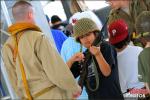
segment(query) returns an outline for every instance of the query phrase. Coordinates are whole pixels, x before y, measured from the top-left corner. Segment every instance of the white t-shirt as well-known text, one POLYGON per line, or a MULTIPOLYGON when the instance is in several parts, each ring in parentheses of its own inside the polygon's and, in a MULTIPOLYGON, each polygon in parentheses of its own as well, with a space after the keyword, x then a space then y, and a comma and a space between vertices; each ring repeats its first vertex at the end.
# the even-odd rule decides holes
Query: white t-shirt
POLYGON ((73 26, 74 25, 73 20, 78 20, 84 18, 88 18, 94 21, 100 30, 101 30, 102 26, 102 24, 100 20, 96 15, 96 14, 89 10, 88 11, 80 12, 75 13, 69 20, 69 24, 70 22, 73 26))
POLYGON ((128 45, 123 51, 117 53, 118 65, 119 74, 119 78, 121 89, 123 93, 127 91, 127 89, 132 88, 140 88, 144 87, 144 83, 140 82, 139 83, 138 76, 138 56, 143 49, 141 47, 133 46, 128 45))

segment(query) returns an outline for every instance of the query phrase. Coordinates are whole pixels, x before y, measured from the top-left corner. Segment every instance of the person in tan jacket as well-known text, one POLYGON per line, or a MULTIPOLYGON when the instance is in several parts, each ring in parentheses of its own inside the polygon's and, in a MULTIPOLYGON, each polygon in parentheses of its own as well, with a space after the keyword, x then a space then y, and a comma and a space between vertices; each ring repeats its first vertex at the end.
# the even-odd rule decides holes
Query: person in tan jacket
POLYGON ((22 98, 35 99, 72 99, 77 97, 80 95, 81 89, 78 85, 70 71, 67 65, 65 64, 56 50, 46 37, 41 31, 35 24, 33 14, 33 9, 31 4, 25 1, 17 1, 12 8, 12 12, 13 16, 16 21, 16 23, 15 23, 8 28, 8 31, 11 35, 8 39, 3 47, 2 52, 3 60, 9 76, 10 81, 12 85, 12 86, 19 98, 24 99, 22 98), (28 92, 30 96, 28 98, 28 92), (26 74, 24 75, 23 76, 23 72, 26 74), (24 82, 25 79, 27 83, 24 82))

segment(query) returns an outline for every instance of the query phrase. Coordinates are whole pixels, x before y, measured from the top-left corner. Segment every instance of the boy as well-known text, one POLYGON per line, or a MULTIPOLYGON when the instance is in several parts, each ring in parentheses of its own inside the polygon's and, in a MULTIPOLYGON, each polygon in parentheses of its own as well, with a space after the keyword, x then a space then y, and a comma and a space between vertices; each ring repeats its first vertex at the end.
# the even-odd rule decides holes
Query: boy
POLYGON ((140 53, 139 58, 138 65, 139 71, 139 75, 140 73, 141 77, 139 77, 140 81, 144 82, 149 93, 150 95, 150 11, 146 11, 142 12, 137 18, 136 23, 135 27, 136 25, 136 30, 138 33, 137 40, 138 38, 141 42, 144 48, 142 52, 140 53))
MULTIPOLYGON (((92 55, 86 64, 87 69, 87 73, 84 86, 85 86, 88 96, 89 100, 98 99, 96 100, 103 99, 114 99, 118 98, 123 99, 123 98, 120 87, 118 75, 118 71, 116 58, 116 54, 115 50, 106 42, 104 41, 98 46, 100 47, 92 46, 92 44, 97 36, 99 31, 100 31, 96 24, 90 19, 86 18, 81 18, 83 19, 78 20, 74 26, 73 28, 74 36, 77 42, 81 43, 83 46, 87 48, 88 50, 81 54, 81 52, 77 53, 71 57, 67 63, 67 65, 71 68, 75 62, 76 63, 78 61, 83 61, 88 51, 89 50, 89 51, 91 54, 92 55)), ((74 66, 77 67, 79 66, 74 66)))
POLYGON ((108 26, 109 36, 109 41, 115 48, 117 52, 118 67, 119 71, 119 78, 122 92, 124 93, 128 91, 133 89, 134 88, 143 88, 144 86, 144 84, 138 81, 138 56, 142 50, 142 48, 140 47, 134 46, 130 46, 128 43, 129 38, 128 27, 126 23, 123 19, 119 19, 114 21, 108 26))

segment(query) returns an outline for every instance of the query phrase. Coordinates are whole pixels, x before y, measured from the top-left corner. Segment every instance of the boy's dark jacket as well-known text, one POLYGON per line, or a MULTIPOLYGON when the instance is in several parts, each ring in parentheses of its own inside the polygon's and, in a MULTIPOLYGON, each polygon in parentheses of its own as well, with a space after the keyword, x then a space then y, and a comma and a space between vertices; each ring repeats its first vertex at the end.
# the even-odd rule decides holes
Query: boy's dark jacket
MULTIPOLYGON (((87 83, 88 82, 89 82, 90 85, 91 83, 91 81, 90 81, 86 81, 90 79, 89 78, 87 79, 88 74, 86 72, 86 79, 85 77, 84 81, 86 80, 83 85, 85 86, 88 93, 89 99, 93 99, 108 98, 106 99, 111 98, 121 98, 121 99, 123 98, 120 87, 119 80, 118 71, 117 58, 117 54, 114 48, 108 43, 104 41, 104 42, 101 43, 100 48, 102 49, 100 49, 103 55, 103 56, 109 65, 110 65, 111 69, 112 70, 110 75, 108 76, 110 77, 105 77, 100 70, 96 61, 96 59, 94 59, 94 60, 96 64, 97 72, 98 70, 99 84, 98 89, 96 91, 92 91, 88 88, 87 83), (109 90, 105 89, 103 88, 109 88, 109 90), (112 91, 113 89, 113 93, 112 91)), ((76 62, 72 65, 71 70, 75 78, 82 75, 82 72, 80 75, 81 69, 80 64, 77 62, 76 62)), ((87 66, 85 67, 88 67, 91 63, 91 58, 86 62, 87 66)), ((84 54, 86 55, 87 50, 86 52, 85 50, 84 54)), ((96 83, 94 83, 94 84, 98 84, 96 83)), ((92 83, 93 85, 93 81, 92 83)))

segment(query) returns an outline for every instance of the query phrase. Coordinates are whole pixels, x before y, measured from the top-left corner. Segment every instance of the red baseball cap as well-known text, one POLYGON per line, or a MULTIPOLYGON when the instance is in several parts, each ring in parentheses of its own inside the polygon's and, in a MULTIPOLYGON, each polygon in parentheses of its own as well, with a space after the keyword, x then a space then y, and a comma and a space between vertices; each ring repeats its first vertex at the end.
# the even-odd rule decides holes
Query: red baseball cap
POLYGON ((109 40, 110 44, 115 44, 120 42, 124 40, 128 35, 128 26, 124 20, 123 19, 119 19, 114 21, 108 26, 109 40))

